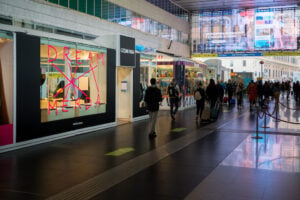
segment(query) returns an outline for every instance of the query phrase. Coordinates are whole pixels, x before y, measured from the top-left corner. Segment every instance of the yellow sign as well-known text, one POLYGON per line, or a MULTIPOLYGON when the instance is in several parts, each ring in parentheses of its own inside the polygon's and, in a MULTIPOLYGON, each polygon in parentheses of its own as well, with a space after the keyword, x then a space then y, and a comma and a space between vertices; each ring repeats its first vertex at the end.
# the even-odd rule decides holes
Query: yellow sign
POLYGON ((199 57, 197 58, 202 57, 218 57, 218 54, 214 53, 203 53, 199 54, 192 54, 191 58, 192 56, 192 58, 196 58, 199 57))
POLYGON ((172 132, 181 132, 187 129, 185 128, 175 128, 170 131, 172 132))
POLYGON ((105 155, 110 156, 119 156, 123 155, 132 151, 134 151, 134 148, 130 147, 125 147, 127 148, 121 148, 111 152, 105 154, 105 155))
POLYGON ((265 52, 264 51, 263 56, 300 56, 300 52, 265 52))

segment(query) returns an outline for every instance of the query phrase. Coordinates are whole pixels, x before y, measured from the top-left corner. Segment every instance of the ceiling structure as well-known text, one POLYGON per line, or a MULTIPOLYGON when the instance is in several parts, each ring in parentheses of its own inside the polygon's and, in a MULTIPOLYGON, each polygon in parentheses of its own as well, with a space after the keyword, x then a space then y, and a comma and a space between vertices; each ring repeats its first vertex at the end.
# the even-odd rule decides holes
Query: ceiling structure
POLYGON ((203 10, 208 9, 233 8, 246 8, 267 7, 285 6, 292 5, 300 5, 300 0, 171 0, 171 1, 185 9, 191 11, 203 10))

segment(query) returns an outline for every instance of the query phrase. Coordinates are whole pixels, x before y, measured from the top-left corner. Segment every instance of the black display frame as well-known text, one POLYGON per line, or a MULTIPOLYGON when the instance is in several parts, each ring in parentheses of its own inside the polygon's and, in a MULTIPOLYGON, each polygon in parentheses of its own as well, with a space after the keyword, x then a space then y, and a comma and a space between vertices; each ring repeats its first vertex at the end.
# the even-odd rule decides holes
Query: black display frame
POLYGON ((140 54, 136 54, 136 64, 134 69, 133 70, 133 118, 142 116, 147 114, 148 113, 145 107, 139 107, 140 91, 140 54))
POLYGON ((116 51, 113 49, 107 49, 107 97, 106 112, 98 114, 54 121, 41 123, 40 98, 40 78, 41 74, 40 65, 40 37, 29 35, 22 33, 16 33, 16 50, 17 54, 16 61, 17 59, 16 75, 17 89, 16 94, 17 108, 16 112, 17 116, 16 131, 16 141, 19 142, 43 137, 75 130, 99 125, 108 123, 115 122, 115 99, 116 77, 116 51))
POLYGON ((135 44, 135 38, 128 37, 126 36, 120 35, 120 66, 135 66, 136 62, 135 44))

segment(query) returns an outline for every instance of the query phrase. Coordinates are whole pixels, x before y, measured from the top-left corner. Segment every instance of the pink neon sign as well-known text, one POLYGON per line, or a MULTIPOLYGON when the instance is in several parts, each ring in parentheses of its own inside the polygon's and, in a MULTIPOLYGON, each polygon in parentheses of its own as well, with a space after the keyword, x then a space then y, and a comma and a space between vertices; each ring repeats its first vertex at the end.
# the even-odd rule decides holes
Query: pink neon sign
MULTIPOLYGON (((92 52, 89 52, 89 63, 90 70, 89 70, 78 77, 74 79, 77 69, 79 68, 78 64, 79 65, 83 63, 78 60, 80 60, 79 53, 80 55, 81 51, 76 50, 76 57, 75 55, 76 63, 76 67, 74 73, 72 74, 71 60, 69 56, 70 52, 70 51, 69 47, 64 47, 63 50, 63 60, 67 59, 69 61, 68 63, 71 77, 70 78, 56 66, 54 62, 57 58, 57 51, 55 47, 50 45, 48 45, 48 62, 62 75, 68 83, 63 88, 59 89, 53 97, 57 97, 58 94, 62 92, 67 88, 67 92, 62 102, 62 112, 66 112, 70 111, 64 108, 68 106, 68 104, 66 104, 70 101, 67 99, 68 93, 71 87, 72 86, 73 86, 73 90, 75 95, 76 95, 76 88, 85 96, 86 102, 92 102, 92 99, 79 87, 75 84, 75 80, 76 81, 83 77, 90 72, 92 72, 96 87, 97 91, 97 98, 95 102, 94 101, 95 107, 96 109, 99 104, 99 108, 101 105, 100 96, 100 92, 96 79, 95 75, 94 70, 99 67, 99 65, 95 65, 93 66, 94 61, 93 60, 92 52), (50 56, 51 53, 54 53, 54 58, 51 59, 50 56)), ((48 114, 50 114, 50 109, 55 109, 56 111, 56 115, 58 115, 57 106, 57 100, 55 100, 51 106, 51 104, 50 100, 48 103, 48 114)), ((104 65, 104 56, 102 53, 99 57, 99 53, 97 53, 97 57, 95 63, 102 60, 102 65, 104 65)), ((79 102, 80 102, 80 98, 75 99, 75 110, 80 109, 82 108, 79 102)), ((88 110, 93 105, 89 104, 91 105, 85 105, 85 109, 88 110)))

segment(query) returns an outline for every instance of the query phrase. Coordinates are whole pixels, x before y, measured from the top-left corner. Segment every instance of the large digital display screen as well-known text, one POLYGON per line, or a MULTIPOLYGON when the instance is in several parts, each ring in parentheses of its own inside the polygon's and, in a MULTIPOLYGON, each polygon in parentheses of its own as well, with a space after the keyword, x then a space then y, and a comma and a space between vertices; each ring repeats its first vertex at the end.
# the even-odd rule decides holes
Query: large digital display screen
POLYGON ((210 52, 239 51, 268 50, 292 50, 297 49, 297 29, 299 21, 296 18, 296 7, 290 7, 288 8, 243 9, 236 9, 212 11, 201 11, 197 17, 199 17, 198 24, 193 24, 193 30, 197 26, 200 30, 200 41, 197 42, 197 52, 210 52))

